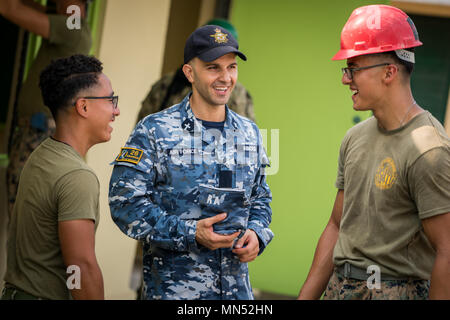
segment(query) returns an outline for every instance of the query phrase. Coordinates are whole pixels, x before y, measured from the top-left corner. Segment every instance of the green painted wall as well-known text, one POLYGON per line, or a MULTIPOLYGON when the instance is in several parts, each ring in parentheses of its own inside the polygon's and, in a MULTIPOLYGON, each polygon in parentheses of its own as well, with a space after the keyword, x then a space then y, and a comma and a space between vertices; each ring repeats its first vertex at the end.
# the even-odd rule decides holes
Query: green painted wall
MULTIPOLYGON (((279 129, 279 172, 267 178, 273 194, 273 221, 271 227, 275 234, 275 238, 262 255, 249 265, 252 284, 255 288, 288 295, 296 296, 308 273, 317 242, 329 218, 336 193, 334 182, 336 177, 339 146, 347 130, 354 125, 354 116, 365 119, 371 114, 355 112, 352 108, 351 93, 348 87, 341 84, 341 69, 346 61, 331 61, 332 56, 339 50, 341 30, 354 8, 364 5, 373 4, 373 1, 350 0, 343 1, 247 0, 234 0, 231 18, 239 33, 240 49, 249 57, 247 62, 239 61, 239 79, 248 89, 254 98, 257 123, 263 129, 279 129)), ((268 149, 269 156, 271 151, 269 138, 268 149)), ((387 1, 379 1, 375 3, 387 3, 387 1)))

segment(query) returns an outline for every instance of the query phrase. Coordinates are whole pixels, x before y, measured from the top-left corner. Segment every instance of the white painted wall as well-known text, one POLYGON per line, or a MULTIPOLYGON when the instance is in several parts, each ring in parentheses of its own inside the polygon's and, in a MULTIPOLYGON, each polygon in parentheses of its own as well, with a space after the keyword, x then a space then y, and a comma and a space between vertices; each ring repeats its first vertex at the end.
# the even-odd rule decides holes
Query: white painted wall
POLYGON ((104 63, 104 73, 110 78, 114 92, 119 95, 119 106, 121 114, 112 125, 114 129, 111 141, 93 147, 88 153, 86 159, 88 164, 97 174, 101 185, 100 200, 101 219, 96 236, 96 248, 97 258, 103 273, 106 299, 135 299, 135 294, 129 287, 130 275, 134 257, 136 242, 125 235, 116 227, 111 218, 107 199, 109 182, 112 168, 109 164, 116 156, 126 141, 134 126, 141 102, 145 97, 151 85, 160 78, 170 5, 170 0, 135 0, 131 1, 115 0, 108 0, 106 4, 103 29, 98 57, 104 63))

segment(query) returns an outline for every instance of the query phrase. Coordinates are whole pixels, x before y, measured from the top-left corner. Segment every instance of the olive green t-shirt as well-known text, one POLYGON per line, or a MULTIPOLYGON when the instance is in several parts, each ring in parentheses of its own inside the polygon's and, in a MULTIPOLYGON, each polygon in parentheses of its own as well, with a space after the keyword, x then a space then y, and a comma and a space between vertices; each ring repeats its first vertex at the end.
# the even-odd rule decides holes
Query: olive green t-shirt
POLYGON ((422 279, 429 279, 436 254, 424 233, 421 220, 437 215, 450 212, 450 141, 443 127, 429 112, 424 111, 402 127, 392 131, 386 131, 378 127, 376 118, 372 117, 350 129, 343 140, 340 150, 338 172, 336 187, 344 190, 344 204, 338 239, 334 251, 334 264, 339 266, 347 262, 357 267, 365 269, 370 265, 379 265, 382 274, 400 277, 408 277, 422 279))
POLYGON ((50 111, 43 103, 41 92, 39 86, 39 77, 44 68, 48 66, 52 60, 59 58, 67 57, 76 54, 88 54, 90 49, 92 40, 89 27, 87 21, 83 19, 81 21, 81 28, 72 30, 68 28, 66 24, 68 17, 64 15, 48 15, 50 27, 49 39, 42 39, 41 46, 37 55, 31 66, 26 79, 22 86, 18 99, 18 118, 29 118, 33 113, 42 112, 50 117, 50 111))
POLYGON ((40 298, 51 299, 72 299, 66 284, 67 277, 71 275, 66 273, 67 268, 63 262, 58 233, 58 221, 64 221, 82 219, 94 220, 96 228, 99 220, 99 182, 96 175, 73 148, 66 144, 55 140, 48 137, 30 156, 23 169, 20 180, 17 197, 9 228, 7 247, 7 269, 5 277, 5 282, 13 285, 22 290, 40 298))

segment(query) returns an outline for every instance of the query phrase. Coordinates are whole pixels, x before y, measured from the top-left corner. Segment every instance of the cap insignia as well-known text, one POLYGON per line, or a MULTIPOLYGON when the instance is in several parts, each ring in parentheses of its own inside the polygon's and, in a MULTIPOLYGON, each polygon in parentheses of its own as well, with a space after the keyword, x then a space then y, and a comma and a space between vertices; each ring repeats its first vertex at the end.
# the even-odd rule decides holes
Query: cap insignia
POLYGON ((220 32, 222 31, 218 28, 215 29, 215 34, 209 36, 215 38, 215 42, 218 43, 227 43, 228 41, 227 35, 228 37, 228 35, 222 32, 220 32))

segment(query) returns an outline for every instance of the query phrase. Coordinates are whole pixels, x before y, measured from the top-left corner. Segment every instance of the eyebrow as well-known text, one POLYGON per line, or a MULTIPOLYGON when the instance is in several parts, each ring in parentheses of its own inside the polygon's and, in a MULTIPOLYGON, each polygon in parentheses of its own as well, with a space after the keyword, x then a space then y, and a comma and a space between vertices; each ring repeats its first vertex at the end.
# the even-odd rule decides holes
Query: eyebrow
POLYGON ((349 62, 348 64, 347 62, 347 67, 357 67, 357 64, 354 62, 349 62))
MULTIPOLYGON (((206 67, 211 66, 220 66, 219 64, 215 63, 206 63, 205 65, 206 67)), ((237 62, 234 62, 230 64, 227 66, 237 65, 237 62)))

